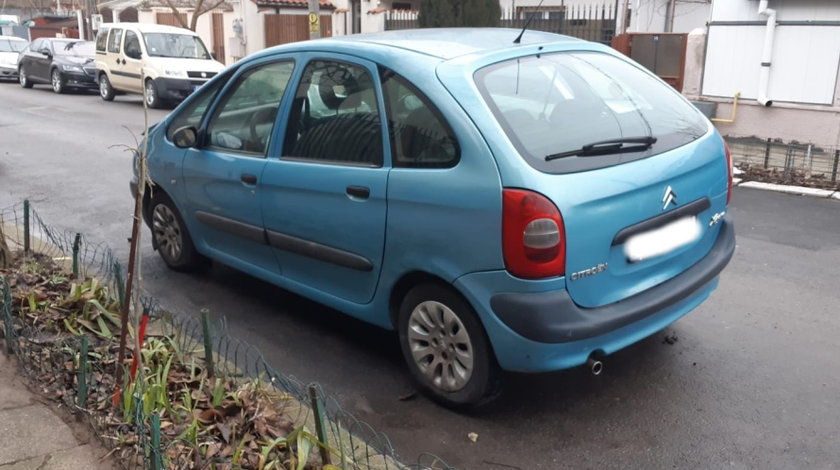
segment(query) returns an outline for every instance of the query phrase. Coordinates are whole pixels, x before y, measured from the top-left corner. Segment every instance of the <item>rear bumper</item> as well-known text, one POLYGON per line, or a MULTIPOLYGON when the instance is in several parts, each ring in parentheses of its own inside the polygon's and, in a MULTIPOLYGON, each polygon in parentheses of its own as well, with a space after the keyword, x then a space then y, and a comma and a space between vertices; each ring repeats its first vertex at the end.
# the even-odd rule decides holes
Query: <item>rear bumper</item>
POLYGON ((455 283, 476 308, 488 333, 500 364, 504 369, 531 372, 563 369, 583 364, 591 353, 609 354, 640 340, 666 327, 699 305, 717 285, 717 277, 730 260, 735 250, 734 227, 730 220, 724 220, 721 225, 718 238, 709 253, 700 261, 679 275, 661 284, 622 301, 596 308, 583 308, 575 304, 563 288, 545 288, 551 285, 548 280, 529 291, 512 290, 526 281, 514 281, 508 275, 506 280, 500 273, 480 273, 463 277, 455 283))

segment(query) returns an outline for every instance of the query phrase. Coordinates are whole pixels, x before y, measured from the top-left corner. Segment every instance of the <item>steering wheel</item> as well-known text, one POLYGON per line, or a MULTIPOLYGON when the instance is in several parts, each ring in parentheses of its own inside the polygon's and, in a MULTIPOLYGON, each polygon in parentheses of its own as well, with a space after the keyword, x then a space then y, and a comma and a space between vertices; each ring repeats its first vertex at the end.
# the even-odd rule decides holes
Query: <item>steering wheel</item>
POLYGON ((276 115, 277 107, 264 107, 254 112, 248 119, 247 123, 250 133, 250 138, 249 142, 253 148, 258 151, 263 150, 264 143, 257 132, 257 127, 258 125, 270 122, 276 115))

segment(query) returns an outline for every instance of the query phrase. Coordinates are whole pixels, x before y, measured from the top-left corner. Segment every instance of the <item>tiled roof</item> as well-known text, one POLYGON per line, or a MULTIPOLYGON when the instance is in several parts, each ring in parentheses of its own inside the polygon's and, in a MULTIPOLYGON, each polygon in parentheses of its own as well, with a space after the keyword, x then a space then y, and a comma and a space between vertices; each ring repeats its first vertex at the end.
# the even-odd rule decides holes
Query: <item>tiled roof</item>
MULTIPOLYGON (((308 8, 309 4, 308 0, 252 0, 260 6, 276 6, 285 7, 304 8, 308 8)), ((322 8, 331 9, 335 9, 335 6, 328 0, 319 0, 319 6, 322 8)))

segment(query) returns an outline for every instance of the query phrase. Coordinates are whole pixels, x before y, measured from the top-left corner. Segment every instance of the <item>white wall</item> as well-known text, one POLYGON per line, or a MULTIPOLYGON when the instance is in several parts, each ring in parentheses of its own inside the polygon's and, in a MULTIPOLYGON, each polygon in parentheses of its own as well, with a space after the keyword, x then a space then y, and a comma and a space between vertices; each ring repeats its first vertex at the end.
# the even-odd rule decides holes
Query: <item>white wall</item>
MULTIPOLYGON (((840 26, 818 26, 778 25, 776 31, 768 91, 769 97, 775 102, 832 105, 837 104, 836 89, 840 67, 840 26)), ((739 91, 743 99, 756 99, 758 92, 758 83, 765 29, 764 18, 757 14, 758 2, 753 0, 716 0, 712 14, 712 21, 753 21, 761 23, 753 25, 710 25, 709 30, 702 93, 713 97, 730 97, 739 91)), ((840 3, 835 0, 816 1, 804 0, 770 1, 770 6, 778 11, 777 21, 840 20, 840 3)))

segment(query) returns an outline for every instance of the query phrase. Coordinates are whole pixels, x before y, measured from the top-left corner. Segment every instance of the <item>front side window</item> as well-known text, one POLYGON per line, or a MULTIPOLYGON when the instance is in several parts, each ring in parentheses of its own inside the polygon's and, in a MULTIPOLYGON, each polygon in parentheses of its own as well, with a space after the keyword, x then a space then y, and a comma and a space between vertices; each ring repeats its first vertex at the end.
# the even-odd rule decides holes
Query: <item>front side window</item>
POLYGON ((242 74, 222 99, 208 125, 206 133, 208 147, 265 156, 280 104, 294 68, 294 61, 272 63, 257 67, 242 74))
POLYGON ((108 52, 115 53, 119 53, 120 51, 123 29, 112 29, 109 37, 108 46, 108 52))
POLYGON ((442 168, 454 166, 459 159, 459 148, 453 132, 438 110, 426 96, 404 78, 386 69, 381 75, 382 88, 388 117, 389 133, 393 163, 397 167, 442 168))
POLYGON ((136 33, 132 31, 126 31, 125 42, 125 55, 130 58, 139 59, 141 58, 141 48, 139 40, 136 33))
POLYGON ((342 62, 322 60, 313 60, 304 70, 295 97, 288 123, 284 145, 284 157, 289 157, 335 163, 369 166, 381 166, 383 161, 383 147, 381 123, 374 84, 370 73, 363 67, 342 62))
POLYGON ((521 156, 536 169, 550 173, 567 173, 605 167, 662 153, 693 141, 707 132, 708 124, 699 112, 675 91, 650 74, 623 60, 605 53, 587 52, 567 52, 522 57, 485 67, 475 74, 476 83, 485 101, 521 156))
POLYGON ((160 33, 144 33, 143 36, 147 50, 150 56, 159 57, 180 58, 209 59, 211 58, 205 46, 199 37, 186 34, 160 33))
POLYGON ((199 128, 202 122, 204 114, 221 89, 227 82, 235 70, 229 70, 224 75, 209 82, 203 86, 190 97, 188 101, 171 120, 167 128, 167 139, 173 141, 173 135, 180 127, 190 126, 195 128, 199 128))

